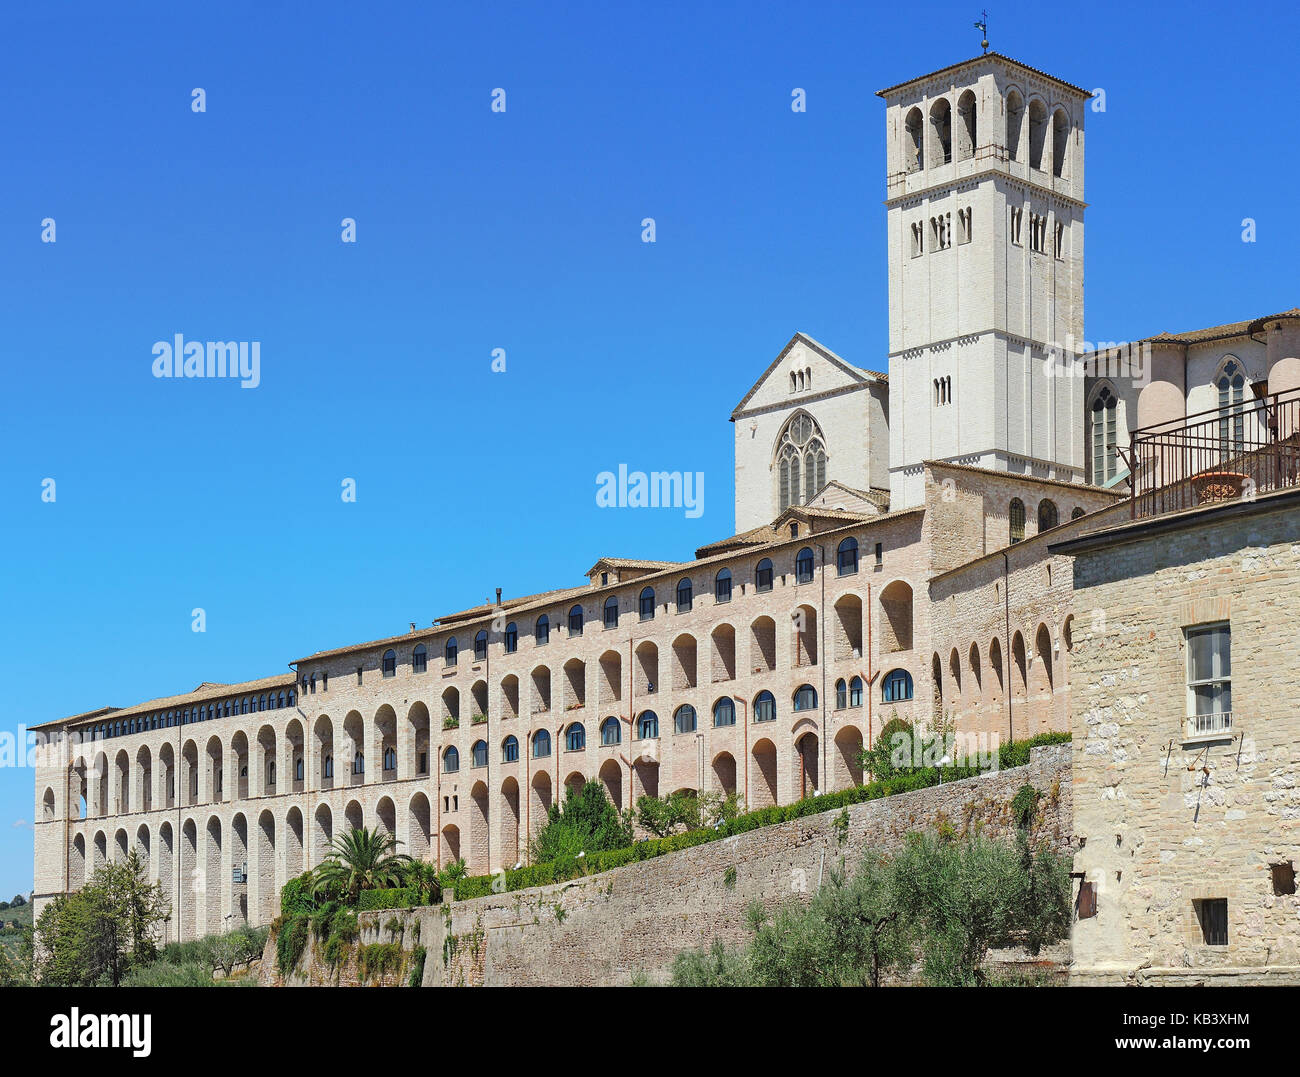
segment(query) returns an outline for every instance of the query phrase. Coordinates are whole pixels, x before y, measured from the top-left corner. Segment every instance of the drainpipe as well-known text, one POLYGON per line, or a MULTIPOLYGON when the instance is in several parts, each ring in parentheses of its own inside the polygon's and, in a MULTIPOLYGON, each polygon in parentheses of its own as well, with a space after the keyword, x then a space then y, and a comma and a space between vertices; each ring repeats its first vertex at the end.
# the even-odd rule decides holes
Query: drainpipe
POLYGON ((865 612, 867 635, 866 671, 867 703, 867 738, 866 746, 869 751, 872 743, 872 721, 874 676, 872 672, 873 652, 872 615, 873 608, 871 595, 872 585, 868 580, 866 591, 866 603, 865 612))
POLYGON ((1001 554, 1004 562, 1004 581, 1003 585, 1005 612, 1005 627, 1003 656, 1004 676, 1004 688, 1006 693, 1009 741, 1014 740, 1014 730, 1012 704, 1013 681, 1011 673, 1012 657, 1012 648, 1010 634, 1009 599, 1009 557, 1004 549, 1001 554))
POLYGON ((826 690, 827 680, 826 618, 825 611, 826 561, 825 544, 817 543, 821 555, 821 582, 819 615, 821 682, 821 702, 822 732, 820 748, 822 757, 819 776, 819 784, 825 789, 829 772, 829 753, 827 744, 829 724, 826 690))

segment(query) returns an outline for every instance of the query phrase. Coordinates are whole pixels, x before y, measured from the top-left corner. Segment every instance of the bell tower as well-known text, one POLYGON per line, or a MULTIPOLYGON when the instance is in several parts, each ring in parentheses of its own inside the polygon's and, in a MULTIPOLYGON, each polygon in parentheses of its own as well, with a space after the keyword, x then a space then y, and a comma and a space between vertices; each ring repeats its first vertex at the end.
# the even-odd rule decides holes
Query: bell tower
POLYGON ((889 324, 890 509, 919 505, 924 499, 922 461, 935 459, 1066 481, 1084 480, 1083 378, 1051 357, 1079 350, 1083 340, 1084 116, 1090 92, 996 53, 987 53, 878 92, 886 104, 889 324))

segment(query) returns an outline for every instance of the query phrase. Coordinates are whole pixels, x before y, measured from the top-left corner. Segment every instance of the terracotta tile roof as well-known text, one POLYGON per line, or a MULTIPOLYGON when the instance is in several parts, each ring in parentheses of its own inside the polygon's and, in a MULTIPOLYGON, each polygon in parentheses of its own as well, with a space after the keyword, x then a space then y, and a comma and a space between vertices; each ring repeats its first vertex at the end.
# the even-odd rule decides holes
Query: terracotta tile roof
POLYGON ((601 557, 585 575, 589 576, 602 566, 614 568, 635 568, 654 569, 674 567, 683 563, 678 561, 656 560, 646 560, 611 557, 601 557))
POLYGON ((876 95, 883 98, 901 88, 989 59, 997 59, 1054 82, 1088 98, 1094 96, 1091 91, 1070 83, 1058 77, 996 51, 991 51, 941 68, 927 74, 911 78, 878 91, 876 95))
POLYGON ((1062 480, 1044 478, 1027 474, 1021 474, 971 465, 938 460, 925 460, 922 464, 927 467, 935 467, 979 474, 1002 479, 1017 480, 1059 487, 1065 489, 1113 496, 1117 499, 1127 498, 1127 493, 1096 486, 1086 483, 1075 483, 1062 480))
POLYGON ((250 681, 228 684, 213 682, 204 682, 191 692, 154 699, 124 708, 107 707, 30 727, 36 729, 65 726, 110 714, 116 719, 161 710, 237 695, 250 694, 271 688, 292 687, 297 683, 291 670, 282 674, 250 681))
POLYGON ((924 507, 920 506, 892 513, 868 514, 836 509, 801 507, 787 509, 773 522, 700 547, 695 553, 698 560, 749 548, 803 541, 820 533, 811 531, 791 539, 786 526, 790 519, 798 519, 805 522, 814 519, 823 519, 841 527, 856 524, 873 524, 924 511, 924 507))
POLYGON ((1250 320, 1237 322, 1180 333, 1163 332, 1144 340, 1190 344, 1249 335, 1260 330, 1266 322, 1280 318, 1300 318, 1300 308, 1293 308, 1289 310, 1250 320))

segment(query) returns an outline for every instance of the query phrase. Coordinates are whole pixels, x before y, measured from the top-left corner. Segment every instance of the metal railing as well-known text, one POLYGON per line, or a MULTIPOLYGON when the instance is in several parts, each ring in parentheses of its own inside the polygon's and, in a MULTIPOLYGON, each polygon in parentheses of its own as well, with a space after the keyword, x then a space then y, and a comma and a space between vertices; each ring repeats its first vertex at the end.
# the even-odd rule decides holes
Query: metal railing
POLYGON ((1231 735, 1233 728, 1233 711, 1191 715, 1186 718, 1183 738, 1188 741, 1203 739, 1211 739, 1231 735))
POLYGON ((1127 456, 1132 490, 1131 513, 1133 518, 1161 515, 1221 501, 1252 498, 1258 494, 1300 484, 1300 389, 1292 389, 1135 430, 1127 456))

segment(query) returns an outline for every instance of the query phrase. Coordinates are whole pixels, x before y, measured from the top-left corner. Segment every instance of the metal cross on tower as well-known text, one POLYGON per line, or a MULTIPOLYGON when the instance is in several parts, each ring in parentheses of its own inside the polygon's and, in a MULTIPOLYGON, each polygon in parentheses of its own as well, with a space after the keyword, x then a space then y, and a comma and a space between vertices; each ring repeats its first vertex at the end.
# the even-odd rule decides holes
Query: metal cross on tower
POLYGON ((981 31, 983 39, 981 43, 983 51, 987 53, 989 46, 989 42, 987 36, 988 11, 985 9, 981 11, 982 20, 974 22, 974 27, 981 31))

